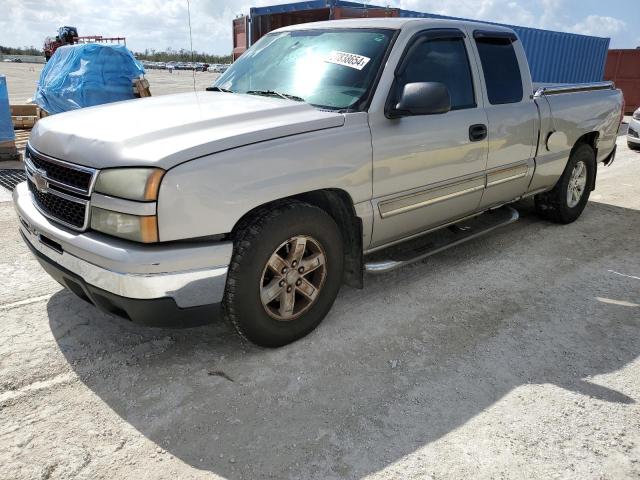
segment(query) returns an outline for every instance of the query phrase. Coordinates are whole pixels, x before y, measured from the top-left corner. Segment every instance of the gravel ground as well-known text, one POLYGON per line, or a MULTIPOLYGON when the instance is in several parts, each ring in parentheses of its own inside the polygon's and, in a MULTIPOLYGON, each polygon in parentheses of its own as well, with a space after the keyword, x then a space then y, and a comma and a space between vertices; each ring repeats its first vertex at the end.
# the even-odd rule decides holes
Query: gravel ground
POLYGON ((583 216, 572 225, 558 226, 535 218, 528 203, 518 205, 523 218, 511 226, 391 274, 367 278, 364 291, 343 288, 331 313, 314 333, 290 346, 268 351, 243 342, 223 322, 188 330, 149 329, 100 313, 50 280, 22 246, 10 201, 0 201, 0 318, 0 478, 13 479, 259 479, 332 479, 555 478, 600 479, 640 478, 640 217, 640 154, 629 151, 620 136, 620 153, 613 167, 600 169, 597 189, 583 216))

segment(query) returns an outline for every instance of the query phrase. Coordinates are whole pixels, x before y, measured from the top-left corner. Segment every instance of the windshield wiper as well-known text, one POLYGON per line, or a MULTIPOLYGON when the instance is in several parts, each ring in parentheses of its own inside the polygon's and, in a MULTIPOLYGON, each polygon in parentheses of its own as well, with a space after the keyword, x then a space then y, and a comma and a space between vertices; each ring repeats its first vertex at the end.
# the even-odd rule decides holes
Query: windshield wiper
POLYGON ((209 86, 211 87, 206 87, 206 91, 224 92, 227 93, 235 93, 231 90, 216 86, 209 86))
POLYGON ((301 102, 305 102, 304 98, 294 95, 286 93, 283 93, 271 90, 250 90, 244 93, 249 94, 267 96, 283 98, 284 99, 296 101, 301 102))

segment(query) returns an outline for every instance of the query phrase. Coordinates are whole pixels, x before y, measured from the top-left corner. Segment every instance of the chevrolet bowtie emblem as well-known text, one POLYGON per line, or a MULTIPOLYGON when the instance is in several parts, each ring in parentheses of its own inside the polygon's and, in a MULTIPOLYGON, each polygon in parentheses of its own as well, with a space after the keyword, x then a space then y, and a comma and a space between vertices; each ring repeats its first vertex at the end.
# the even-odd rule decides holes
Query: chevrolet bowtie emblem
POLYGON ((47 193, 49 185, 45 177, 46 172, 39 170, 35 170, 32 175, 32 179, 35 186, 38 191, 42 193, 47 193))

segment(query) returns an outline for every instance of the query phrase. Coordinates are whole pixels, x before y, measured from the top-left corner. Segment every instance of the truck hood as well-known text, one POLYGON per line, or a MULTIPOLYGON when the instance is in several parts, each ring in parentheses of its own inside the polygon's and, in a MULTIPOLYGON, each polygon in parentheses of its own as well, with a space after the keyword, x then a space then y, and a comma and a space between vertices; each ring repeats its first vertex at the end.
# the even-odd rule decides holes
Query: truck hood
POLYGON ((252 95, 202 91, 132 100, 78 110, 46 117, 37 122, 31 134, 30 144, 37 150, 52 157, 95 168, 126 166, 155 166, 167 169, 187 160, 253 143, 324 129, 338 127, 344 125, 344 115, 334 112, 320 111, 305 103, 275 98, 252 95))

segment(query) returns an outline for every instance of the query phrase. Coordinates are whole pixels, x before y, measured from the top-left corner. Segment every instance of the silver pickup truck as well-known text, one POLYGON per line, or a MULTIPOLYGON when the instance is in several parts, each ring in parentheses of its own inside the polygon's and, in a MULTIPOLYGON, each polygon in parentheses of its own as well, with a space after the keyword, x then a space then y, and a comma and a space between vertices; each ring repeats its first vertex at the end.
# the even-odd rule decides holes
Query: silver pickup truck
POLYGON ((28 181, 15 188, 14 199, 23 238, 47 272, 74 293, 103 310, 142 323, 166 326, 205 323, 222 313, 244 337, 262 346, 279 346, 298 339, 316 327, 330 310, 342 283, 362 288, 364 272, 386 272, 517 219, 517 211, 507 205, 531 195, 540 214, 553 222, 570 223, 580 216, 595 185, 598 165, 612 163, 624 98, 610 83, 570 85, 533 85, 523 47, 512 29, 479 23, 428 19, 358 19, 300 25, 273 31, 254 45, 206 91, 134 100, 57 115, 39 121, 31 134, 25 160, 28 181))

